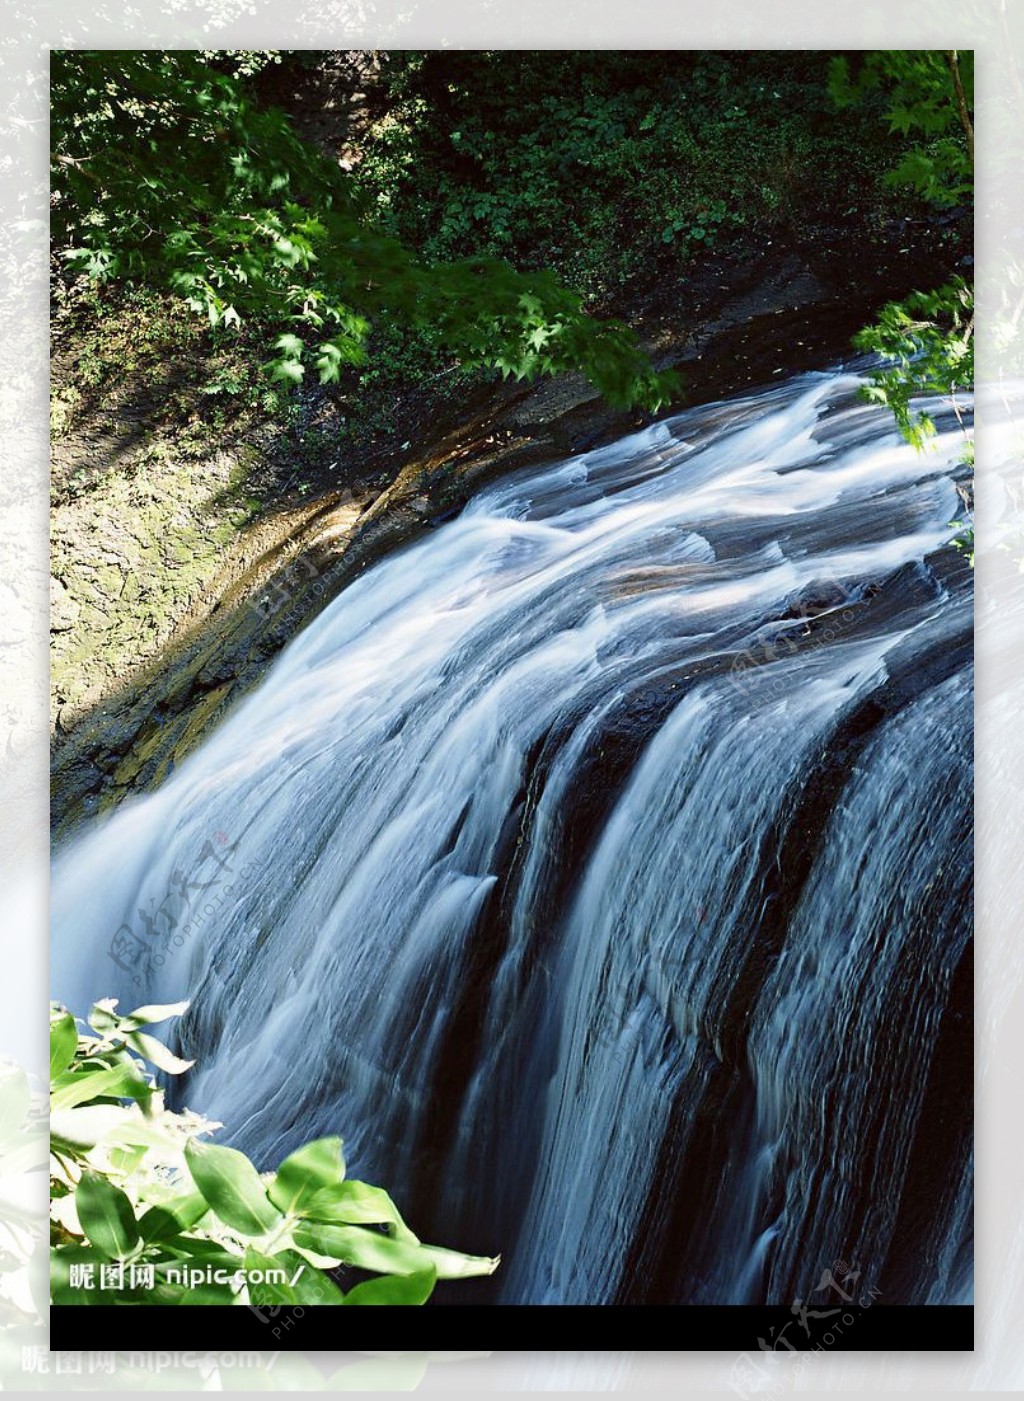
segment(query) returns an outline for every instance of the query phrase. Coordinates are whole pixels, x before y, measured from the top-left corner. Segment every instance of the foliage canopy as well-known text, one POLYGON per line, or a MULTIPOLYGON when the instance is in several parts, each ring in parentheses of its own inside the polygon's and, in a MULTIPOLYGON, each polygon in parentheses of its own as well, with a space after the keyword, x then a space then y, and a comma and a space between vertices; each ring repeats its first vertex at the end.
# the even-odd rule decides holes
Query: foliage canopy
POLYGON ((344 365, 362 361, 371 320, 382 317, 428 332, 467 365, 486 365, 518 378, 580 369, 612 405, 658 409, 676 388, 674 375, 655 372, 626 324, 587 317, 581 298, 546 271, 520 272, 494 258, 469 257, 453 261, 424 261, 378 228, 346 172, 297 134, 282 110, 258 107, 245 81, 253 65, 186 51, 68 51, 52 56, 52 230, 55 247, 70 270, 97 280, 170 288, 223 334, 250 320, 276 336, 268 369, 275 379, 298 385, 312 366, 323 383, 335 381, 344 365))
POLYGON ((876 100, 891 132, 916 138, 886 177, 889 184, 909 186, 933 204, 951 205, 971 197, 973 190, 973 53, 969 51, 921 50, 868 51, 854 75, 845 56, 833 58, 829 72, 829 90, 838 106, 845 109, 870 98, 876 100))

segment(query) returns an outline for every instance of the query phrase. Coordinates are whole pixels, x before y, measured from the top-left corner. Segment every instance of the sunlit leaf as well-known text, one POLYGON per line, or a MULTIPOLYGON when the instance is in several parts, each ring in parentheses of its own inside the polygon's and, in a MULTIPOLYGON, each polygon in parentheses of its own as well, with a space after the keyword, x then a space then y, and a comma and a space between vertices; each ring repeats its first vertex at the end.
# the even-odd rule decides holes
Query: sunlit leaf
POLYGON ((328 1137, 307 1143, 282 1162, 267 1190, 270 1199, 282 1212, 305 1215, 310 1202, 315 1199, 322 1189, 342 1183, 345 1173, 345 1164, 342 1149, 342 1140, 337 1137, 328 1137))
POLYGON ((162 1043, 155 1038, 141 1032, 134 1031, 126 1034, 125 1039, 127 1044, 159 1068, 171 1074, 183 1073, 193 1065, 195 1061, 182 1059, 174 1054, 162 1043))
POLYGON ((75 1192, 75 1202, 79 1220, 89 1242, 112 1259, 126 1256, 139 1240, 139 1232, 132 1206, 126 1194, 97 1173, 85 1172, 75 1192))
POLYGON ((50 1025, 50 1078, 53 1079, 67 1069, 73 1059, 77 1044, 78 1036, 74 1018, 68 1013, 50 1025))
POLYGON ((229 1225, 245 1235, 261 1235, 280 1222, 280 1214, 269 1200, 264 1186, 251 1162, 239 1151, 190 1139, 185 1150, 185 1160, 197 1187, 218 1216, 229 1225))
POLYGON ((135 1009, 128 1015, 119 1019, 119 1025, 122 1030, 135 1030, 143 1026, 158 1023, 173 1017, 181 1016, 189 1007, 189 1000, 184 1000, 176 1003, 147 1005, 135 1009))

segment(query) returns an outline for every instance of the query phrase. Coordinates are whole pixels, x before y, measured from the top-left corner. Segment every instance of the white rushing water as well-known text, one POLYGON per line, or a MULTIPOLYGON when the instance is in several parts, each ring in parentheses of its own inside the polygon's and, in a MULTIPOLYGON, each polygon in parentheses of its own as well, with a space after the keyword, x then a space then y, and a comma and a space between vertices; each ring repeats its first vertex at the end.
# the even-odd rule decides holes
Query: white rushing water
POLYGON ((134 799, 56 854, 53 885, 53 992, 79 1012, 104 995, 129 1005, 191 997, 181 1047, 198 1061, 179 1094, 267 1167, 307 1138, 340 1131, 356 1173, 387 1186, 423 1234, 504 1260, 487 1296, 503 1302, 784 1302, 807 1295, 840 1257, 893 1302, 955 1302, 970 1294, 971 595, 968 569, 947 544, 960 506, 952 477, 962 444, 956 420, 941 419, 936 449, 920 456, 898 440, 885 413, 860 403, 854 373, 819 374, 668 420, 611 446, 512 476, 479 493, 461 515, 360 577, 293 641, 260 685, 154 795, 134 799))

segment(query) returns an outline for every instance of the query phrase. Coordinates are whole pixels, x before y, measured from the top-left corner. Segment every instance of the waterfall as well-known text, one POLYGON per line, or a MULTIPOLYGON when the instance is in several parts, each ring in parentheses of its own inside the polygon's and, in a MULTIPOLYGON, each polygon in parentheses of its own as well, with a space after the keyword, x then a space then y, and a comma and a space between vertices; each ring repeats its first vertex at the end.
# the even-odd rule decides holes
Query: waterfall
POLYGON ((190 997, 180 1048, 198 1064, 174 1089, 177 1101, 225 1123, 228 1140, 269 1168, 305 1139, 341 1132, 353 1173, 386 1186, 424 1236, 504 1260, 471 1297, 511 1303, 784 1302, 807 1297, 838 1258, 892 1302, 959 1302, 971 1293, 971 571, 950 544, 962 437, 956 417, 937 402, 935 447, 919 455, 898 438, 886 413, 859 400, 857 369, 842 369, 689 411, 596 451, 512 474, 479 492, 462 513, 358 578, 293 641, 261 683, 154 794, 133 798, 55 855, 52 898, 54 994, 76 1009, 112 994, 125 1006, 190 997))

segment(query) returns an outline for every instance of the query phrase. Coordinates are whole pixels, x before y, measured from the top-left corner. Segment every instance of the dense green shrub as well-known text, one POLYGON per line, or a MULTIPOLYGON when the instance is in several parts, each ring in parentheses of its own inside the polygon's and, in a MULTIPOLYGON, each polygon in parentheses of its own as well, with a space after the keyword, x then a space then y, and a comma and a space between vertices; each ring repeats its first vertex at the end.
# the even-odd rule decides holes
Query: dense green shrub
POLYGON ((384 111, 367 135, 356 179, 386 227, 429 257, 453 258, 478 250, 529 267, 547 266, 597 300, 615 292, 648 262, 669 252, 678 268, 740 231, 761 232, 821 209, 838 216, 883 207, 889 199, 878 180, 883 140, 867 112, 840 116, 828 102, 828 55, 702 52, 642 53, 397 53, 383 56, 384 111))
POLYGON ((220 1126, 193 1113, 168 1111, 148 1063, 171 1075, 191 1067, 150 1034, 148 1027, 184 1011, 187 1003, 139 1008, 125 1017, 110 999, 92 1006, 85 1031, 60 1004, 50 1004, 51 1157, 50 1162, 51 1294, 54 1303, 177 1304, 223 1303, 360 1305, 423 1304, 438 1281, 492 1273, 499 1261, 421 1244, 382 1189, 347 1178, 340 1138, 319 1139, 296 1150, 272 1173, 260 1173, 241 1152, 204 1141, 220 1126), (373 1275, 343 1292, 334 1276, 341 1266, 373 1275))

